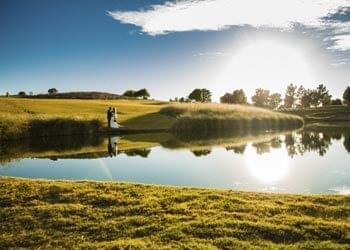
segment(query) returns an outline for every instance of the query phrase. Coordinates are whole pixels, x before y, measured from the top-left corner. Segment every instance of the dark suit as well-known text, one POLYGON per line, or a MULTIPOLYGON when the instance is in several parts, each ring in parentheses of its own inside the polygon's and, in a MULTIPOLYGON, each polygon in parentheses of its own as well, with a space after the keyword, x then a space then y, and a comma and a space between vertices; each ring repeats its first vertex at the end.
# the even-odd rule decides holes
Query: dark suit
POLYGON ((110 109, 108 109, 107 114, 108 128, 110 128, 110 121, 112 117, 112 113, 110 109))

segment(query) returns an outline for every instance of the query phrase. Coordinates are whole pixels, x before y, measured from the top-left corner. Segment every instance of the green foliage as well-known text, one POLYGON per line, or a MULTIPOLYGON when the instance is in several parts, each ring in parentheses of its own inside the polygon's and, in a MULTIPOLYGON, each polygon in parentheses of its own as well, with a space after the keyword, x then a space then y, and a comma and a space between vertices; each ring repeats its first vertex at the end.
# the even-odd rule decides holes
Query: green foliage
POLYGON ((261 107, 268 107, 269 103, 269 94, 270 92, 271 91, 260 88, 258 89, 256 89, 255 93, 252 97, 252 102, 254 106, 261 107))
POLYGON ((49 89, 48 90, 48 94, 53 95, 58 93, 58 90, 55 88, 51 88, 49 89))
POLYGON ((343 97, 344 103, 350 106, 350 86, 348 86, 345 90, 343 94, 343 97))
POLYGON ((221 103, 232 104, 247 104, 247 98, 242 88, 238 90, 234 90, 232 94, 228 93, 227 93, 219 99, 221 103))
POLYGON ((284 106, 287 108, 291 108, 295 106, 297 91, 297 86, 292 84, 291 84, 289 85, 288 85, 286 90, 284 102, 284 106))
POLYGON ((268 102, 268 107, 271 109, 275 109, 279 107, 281 102, 282 102, 281 94, 277 93, 272 93, 274 94, 269 95, 268 102))
POLYGON ((189 94, 188 98, 197 102, 201 102, 205 103, 207 102, 211 102, 211 93, 208 89, 202 88, 204 89, 195 89, 189 94))
POLYGON ((350 248, 349 228, 350 219, 349 196, 331 195, 287 195, 264 193, 241 192, 226 190, 164 187, 158 186, 110 182, 64 181, 50 181, 0 178, 0 216, 1 220, 0 235, 1 248, 8 249, 14 248, 37 249, 87 249, 346 249, 350 248))
POLYGON ((18 96, 22 97, 25 96, 26 96, 26 92, 24 91, 20 91, 19 93, 18 91, 18 96))
POLYGON ((331 105, 342 105, 342 103, 341 99, 338 98, 336 99, 331 100, 330 106, 331 105))
POLYGON ((150 96, 150 94, 147 89, 144 88, 137 91, 133 90, 128 90, 123 93, 123 96, 130 97, 140 98, 144 99, 148 99, 150 96))

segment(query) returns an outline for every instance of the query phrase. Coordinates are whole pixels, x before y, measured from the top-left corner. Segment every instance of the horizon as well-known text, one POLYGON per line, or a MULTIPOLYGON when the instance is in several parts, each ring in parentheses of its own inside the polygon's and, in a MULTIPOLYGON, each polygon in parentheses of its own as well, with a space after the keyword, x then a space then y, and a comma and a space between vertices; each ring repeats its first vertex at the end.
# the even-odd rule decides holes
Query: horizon
POLYGON ((210 0, 196 1, 191 0, 175 1, 92 1, 87 6, 80 1, 50 1, 36 0, 25 2, 15 1, 2 1, 0 12, 0 92, 13 94, 22 91, 38 93, 44 93, 50 88, 57 88, 59 92, 96 91, 122 94, 125 90, 146 88, 151 93, 151 97, 160 100, 168 100, 177 97, 186 97, 195 88, 206 88, 212 91, 214 101, 227 92, 231 92, 235 89, 244 89, 249 100, 257 88, 268 89, 283 95, 288 84, 302 85, 306 88, 316 88, 318 84, 325 84, 333 98, 341 98, 343 92, 350 82, 350 0, 322 1, 318 0, 304 1, 287 1, 282 4, 275 0, 258 1, 254 0, 244 1, 210 0))

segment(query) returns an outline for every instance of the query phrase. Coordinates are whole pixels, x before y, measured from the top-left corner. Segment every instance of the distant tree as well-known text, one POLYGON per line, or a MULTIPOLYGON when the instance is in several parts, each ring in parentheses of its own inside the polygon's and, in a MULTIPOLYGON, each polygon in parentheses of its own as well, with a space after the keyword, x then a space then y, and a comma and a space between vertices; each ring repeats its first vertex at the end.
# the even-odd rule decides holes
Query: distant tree
POLYGON ((350 86, 348 86, 345 90, 343 94, 343 97, 344 103, 350 106, 350 86))
POLYGON ((10 96, 9 92, 6 92, 6 97, 9 97, 10 96))
POLYGON ((332 97, 327 89, 325 85, 321 84, 316 88, 316 98, 318 103, 322 104, 322 106, 324 106, 329 105, 331 101, 331 97, 332 97))
POLYGON ((123 95, 123 96, 130 97, 135 97, 135 91, 133 90, 128 90, 124 92, 123 95))
POLYGON ((220 101, 221 103, 236 104, 247 104, 247 98, 243 90, 244 89, 237 89, 239 90, 234 90, 232 94, 228 93, 227 92, 224 96, 220 97, 220 101))
POLYGON ((331 100, 330 106, 331 105, 342 105, 342 103, 341 99, 338 98, 336 99, 331 100))
POLYGON ((18 91, 18 96, 22 96, 20 97, 26 96, 26 92, 22 91, 20 91, 19 93, 18 91))
POLYGON ((143 88, 144 89, 141 89, 135 92, 134 95, 136 97, 140 97, 144 99, 148 99, 150 96, 150 94, 147 89, 143 88))
POLYGON ((208 89, 202 88, 204 89, 194 89, 190 94, 188 97, 190 100, 193 100, 197 102, 211 102, 211 93, 208 89))
POLYGON ((301 85, 298 89, 296 95, 296 99, 297 97, 298 102, 297 106, 301 108, 306 108, 310 107, 311 103, 312 103, 312 99, 313 93, 310 89, 306 89, 301 85))
POLYGON ((247 98, 243 90, 244 89, 237 89, 239 90, 234 90, 232 96, 233 94, 233 103, 238 104, 247 104, 247 98))
POLYGON ((274 94, 269 95, 268 102, 268 107, 271 109, 275 109, 279 107, 281 102, 282 102, 281 94, 277 93, 272 93, 274 94))
POLYGON ((232 104, 234 100, 233 99, 233 94, 227 93, 224 94, 224 95, 220 97, 220 101, 221 103, 232 104))
POLYGON ((269 101, 269 95, 270 91, 259 88, 260 89, 256 89, 255 94, 251 97, 253 105, 257 106, 258 107, 268 107, 269 101))
POLYGON ((57 94, 58 92, 59 91, 55 88, 50 88, 49 90, 48 88, 48 93, 51 95, 57 94))
POLYGON ((285 94, 284 105, 286 108, 290 108, 294 107, 296 101, 296 97, 297 91, 296 93, 297 87, 298 86, 291 84, 287 86, 287 89, 285 94))
POLYGON ((34 95, 32 91, 30 91, 29 94, 29 96, 33 96, 34 95))
POLYGON ((179 100, 179 102, 185 102, 185 98, 183 97, 182 96, 179 100))

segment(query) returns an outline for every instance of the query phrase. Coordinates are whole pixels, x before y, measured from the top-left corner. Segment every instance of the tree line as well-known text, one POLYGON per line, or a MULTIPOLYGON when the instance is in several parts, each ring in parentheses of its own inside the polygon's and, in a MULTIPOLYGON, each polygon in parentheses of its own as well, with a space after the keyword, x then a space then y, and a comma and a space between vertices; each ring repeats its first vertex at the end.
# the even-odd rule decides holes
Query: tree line
MULTIPOLYGON (((339 99, 333 99, 325 85, 320 84, 314 89, 305 89, 301 84, 300 86, 289 84, 283 98, 280 93, 271 93, 270 90, 260 88, 256 89, 254 94, 251 98, 252 105, 259 107, 272 109, 283 108, 304 108, 333 105, 341 105, 343 104, 350 105, 350 85, 346 88, 343 94, 343 100, 339 99)), ((172 99, 169 101, 182 102, 199 102, 206 103, 211 102, 211 98, 212 94, 210 90, 204 88, 202 89, 196 88, 189 94, 187 98, 183 97, 172 99)), ((220 102, 227 104, 237 104, 246 105, 248 104, 247 97, 243 89, 237 89, 230 93, 226 93, 220 97, 220 102)))

